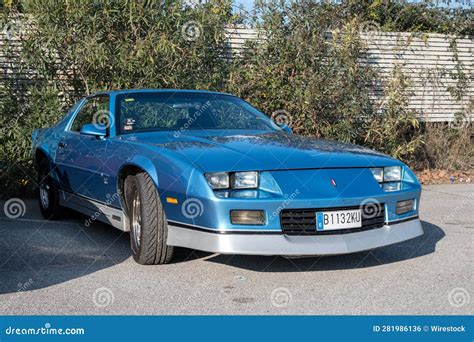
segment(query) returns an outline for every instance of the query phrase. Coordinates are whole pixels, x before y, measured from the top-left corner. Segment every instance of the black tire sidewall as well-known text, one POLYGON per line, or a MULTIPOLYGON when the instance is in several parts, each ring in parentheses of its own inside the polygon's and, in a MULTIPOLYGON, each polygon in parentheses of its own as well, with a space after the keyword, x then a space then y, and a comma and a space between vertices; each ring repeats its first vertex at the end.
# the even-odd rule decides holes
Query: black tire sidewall
POLYGON ((167 229, 166 216, 157 190, 155 185, 148 174, 144 173, 139 173, 133 176, 128 176, 125 181, 125 197, 129 220, 131 248, 133 257, 136 262, 143 265, 153 265, 169 263, 172 259, 174 247, 166 245, 167 229), (134 195, 138 193, 140 199, 141 227, 140 245, 138 246, 132 225, 133 223, 133 216, 132 206, 134 195))

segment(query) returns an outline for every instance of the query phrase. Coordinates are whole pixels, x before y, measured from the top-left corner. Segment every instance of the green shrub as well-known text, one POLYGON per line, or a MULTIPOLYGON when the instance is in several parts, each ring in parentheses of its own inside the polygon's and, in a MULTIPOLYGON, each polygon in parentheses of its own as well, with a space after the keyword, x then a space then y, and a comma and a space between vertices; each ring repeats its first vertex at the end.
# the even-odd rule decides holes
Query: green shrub
POLYGON ((15 38, 21 39, 21 54, 13 45, 5 44, 4 49, 10 66, 25 71, 33 71, 33 79, 26 83, 17 76, 0 85, 0 144, 0 187, 2 196, 21 193, 32 193, 36 177, 31 166, 31 133, 36 128, 49 126, 65 113, 67 108, 80 97, 97 91, 124 88, 165 88, 220 89, 227 78, 228 64, 223 58, 225 43, 225 28, 233 19, 230 0, 215 1, 194 5, 185 0, 164 2, 157 0, 140 1, 124 0, 113 1, 101 0, 54 1, 50 0, 25 0, 11 3, 3 9, 1 17, 2 27, 14 18, 21 18, 21 27, 27 28, 23 35, 13 31, 15 38))
POLYGON ((193 6, 187 0, 165 2, 157 0, 143 1, 122 0, 118 1, 96 0, 92 1, 82 0, 72 1, 24 0, 24 11, 33 19, 31 32, 23 42, 25 59, 44 77, 56 83, 59 89, 65 93, 86 94, 106 89, 151 87, 158 88, 217 89, 226 78, 227 64, 221 57, 225 41, 224 30, 232 18, 230 11, 230 1, 215 1, 193 6))
POLYGON ((391 75, 384 85, 384 95, 381 102, 380 108, 376 110, 376 114, 366 124, 365 129, 361 134, 364 140, 364 144, 413 165, 417 154, 424 143, 416 113, 408 107, 409 86, 410 82, 408 77, 404 74, 399 66, 395 65, 391 75))
POLYGON ((422 142, 414 113, 407 110, 408 81, 397 67, 392 77, 383 88, 386 96, 381 106, 374 104, 372 94, 378 80, 376 73, 369 66, 361 64, 359 59, 365 47, 358 33, 362 24, 355 19, 340 22, 337 7, 323 5, 310 1, 291 2, 263 2, 258 5, 259 14, 254 23, 263 33, 264 41, 253 45, 243 57, 235 62, 228 86, 229 90, 247 99, 269 115, 283 111, 289 112, 289 122, 296 133, 311 136, 363 144, 407 161, 411 161, 422 142), (328 37, 328 28, 332 34, 328 37))
MULTIPOLYGON (((33 71, 32 79, 26 83, 15 75, 0 85, 0 196, 31 193, 36 181, 30 162, 31 134, 34 128, 51 126, 80 97, 97 91, 124 88, 178 88, 226 90, 246 99, 271 116, 289 113, 288 119, 294 131, 300 134, 362 144, 401 159, 416 167, 457 168, 472 168, 473 152, 470 127, 455 130, 447 125, 421 125, 407 105, 409 79, 396 67, 390 79, 382 80, 370 66, 359 63, 365 47, 357 32, 371 21, 383 30, 414 30, 470 34, 472 10, 448 10, 401 2, 365 1, 334 2, 303 0, 299 1, 257 1, 257 15, 245 21, 261 30, 266 38, 258 44, 254 42, 242 58, 230 63, 224 58, 226 45, 225 28, 241 19, 232 14, 231 0, 208 1, 195 5, 190 1, 79 0, 75 1, 25 0, 4 2, 0 17, 2 28, 12 18, 21 17, 28 30, 21 38, 22 54, 13 46, 5 45, 3 53, 12 69, 33 71), (381 104, 374 103, 374 89, 384 95, 381 104)), ((448 89, 456 99, 463 99, 469 80, 462 67, 455 69, 456 88, 448 89)))
POLYGON ((31 135, 34 129, 53 125, 63 114, 63 105, 58 97, 58 90, 53 86, 33 86, 22 88, 22 95, 18 94, 16 88, 10 84, 0 90, 0 130, 0 191, 1 195, 14 194, 30 195, 36 184, 36 176, 32 167, 31 154, 31 135))

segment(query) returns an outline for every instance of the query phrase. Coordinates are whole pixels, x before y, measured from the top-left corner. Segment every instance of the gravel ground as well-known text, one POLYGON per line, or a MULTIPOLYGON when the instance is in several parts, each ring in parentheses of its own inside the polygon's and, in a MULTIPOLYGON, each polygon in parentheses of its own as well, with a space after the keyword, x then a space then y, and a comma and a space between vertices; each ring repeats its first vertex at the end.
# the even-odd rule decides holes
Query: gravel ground
POLYGON ((425 234, 419 238, 372 251, 340 256, 294 259, 277 257, 241 256, 218 255, 181 249, 174 264, 159 266, 140 266, 131 259, 128 234, 99 223, 85 228, 83 217, 77 214, 61 221, 47 222, 42 219, 35 200, 25 200, 26 212, 21 218, 7 219, 2 211, 0 218, 0 314, 39 314, 43 315, 66 314, 310 314, 473 314, 473 278, 474 184, 425 186, 422 198, 421 216, 425 234))

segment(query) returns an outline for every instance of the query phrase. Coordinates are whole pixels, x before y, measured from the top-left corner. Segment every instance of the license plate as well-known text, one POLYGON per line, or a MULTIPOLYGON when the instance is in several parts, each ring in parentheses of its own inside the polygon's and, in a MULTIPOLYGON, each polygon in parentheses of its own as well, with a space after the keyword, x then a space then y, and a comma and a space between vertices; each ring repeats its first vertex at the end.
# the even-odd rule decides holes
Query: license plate
POLYGON ((361 209, 356 209, 352 210, 330 211, 321 212, 317 212, 317 230, 322 231, 342 229, 358 228, 362 227, 361 209))

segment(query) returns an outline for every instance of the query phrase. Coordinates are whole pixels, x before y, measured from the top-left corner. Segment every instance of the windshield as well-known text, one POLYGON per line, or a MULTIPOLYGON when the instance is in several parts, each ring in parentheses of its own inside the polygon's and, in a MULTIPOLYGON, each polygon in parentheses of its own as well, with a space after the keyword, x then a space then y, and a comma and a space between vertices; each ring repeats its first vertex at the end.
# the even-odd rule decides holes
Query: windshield
POLYGON ((256 130, 274 131, 281 129, 273 121, 243 100, 229 95, 221 94, 174 92, 143 92, 118 95, 116 105, 117 118, 120 120, 119 125, 121 134, 149 131, 170 130, 213 130, 217 129, 256 130))

